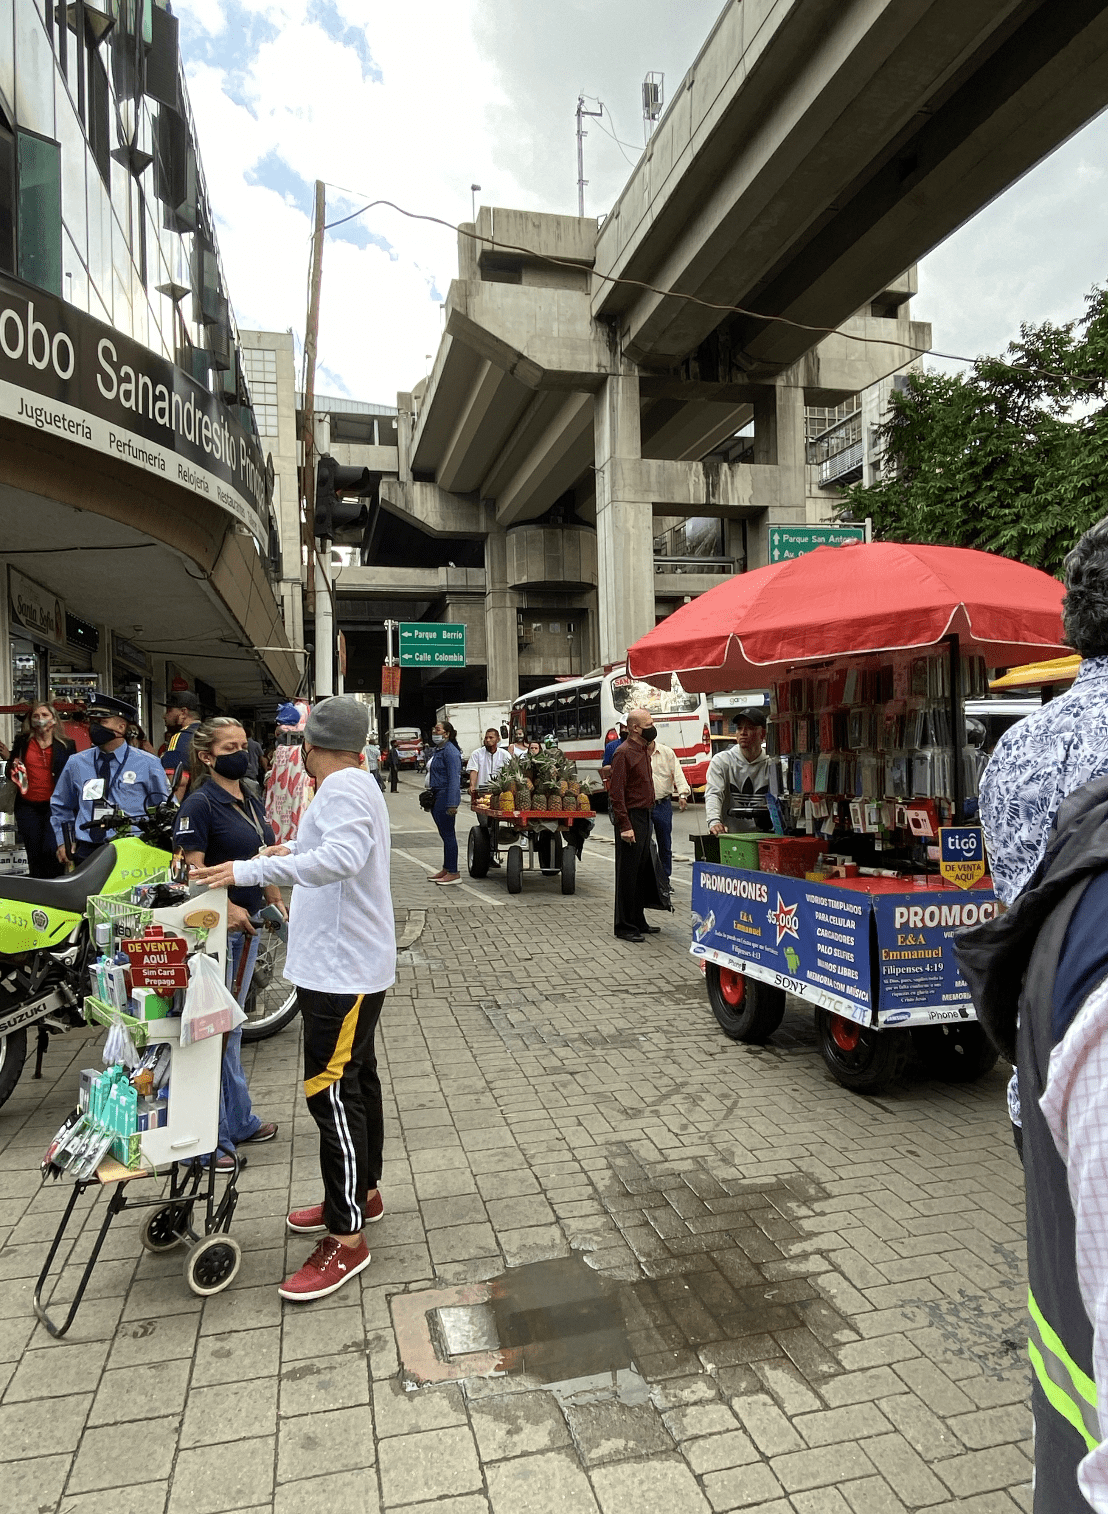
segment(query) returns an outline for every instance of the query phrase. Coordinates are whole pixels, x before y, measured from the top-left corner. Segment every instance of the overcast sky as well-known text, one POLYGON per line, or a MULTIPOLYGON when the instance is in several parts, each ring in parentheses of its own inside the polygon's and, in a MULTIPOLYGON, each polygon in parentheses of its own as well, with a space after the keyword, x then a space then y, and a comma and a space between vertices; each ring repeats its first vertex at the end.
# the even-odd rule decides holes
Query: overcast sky
MULTIPOLYGON (((606 104, 603 119, 588 121, 586 214, 601 214, 612 205, 642 144, 640 82, 650 69, 664 72, 667 98, 693 61, 719 12, 714 0, 424 0, 417 8, 374 0, 178 0, 182 49, 232 302, 242 327, 303 332, 314 179, 327 180, 329 221, 378 198, 455 223, 470 218, 470 183, 482 185, 478 203, 576 214, 575 106, 579 91, 606 104)), ((1108 124, 1108 116, 1092 124, 936 250, 922 264, 914 316, 932 322, 935 347, 959 355, 1002 350, 1023 321, 1064 320, 1079 313, 1086 290, 1106 276, 1108 124)), ((456 271, 456 236, 381 207, 327 234, 317 389, 389 405, 423 376, 441 330, 440 304, 456 271)))

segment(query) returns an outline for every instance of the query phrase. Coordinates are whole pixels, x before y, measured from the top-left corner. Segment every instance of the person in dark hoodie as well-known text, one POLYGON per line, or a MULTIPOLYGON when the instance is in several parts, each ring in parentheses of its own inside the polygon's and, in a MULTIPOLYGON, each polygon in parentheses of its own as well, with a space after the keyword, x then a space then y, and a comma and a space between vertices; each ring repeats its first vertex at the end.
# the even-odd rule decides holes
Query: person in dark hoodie
MULTIPOLYGON (((1108 1440, 1102 1443, 1101 1422, 1108 1428, 1108 930, 1108 777, 1095 777, 1057 800, 1039 845, 1041 859, 1015 894, 1006 914, 957 936, 956 952, 982 1024, 1002 1053, 1017 1064, 1026 1186, 1032 1398, 1035 1426, 1035 1514, 1077 1514, 1090 1508, 1108 1514, 1108 1440)), ((1083 655, 1108 669, 1108 523, 1088 531, 1067 561, 1066 637, 1083 655)), ((1106 722, 1103 706, 1075 712, 1099 745, 1106 722)), ((1076 737, 1070 722, 1052 732, 1072 749, 1076 737)))

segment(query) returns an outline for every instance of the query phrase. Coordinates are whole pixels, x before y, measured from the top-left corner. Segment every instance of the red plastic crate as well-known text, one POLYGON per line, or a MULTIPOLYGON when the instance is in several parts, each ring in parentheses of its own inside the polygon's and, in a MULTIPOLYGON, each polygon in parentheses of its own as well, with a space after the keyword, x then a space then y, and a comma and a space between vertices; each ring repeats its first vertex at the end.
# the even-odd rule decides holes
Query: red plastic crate
POLYGON ((780 837, 758 842, 759 866, 761 871, 800 878, 815 869, 819 857, 828 850, 828 842, 825 838, 807 837, 780 837))

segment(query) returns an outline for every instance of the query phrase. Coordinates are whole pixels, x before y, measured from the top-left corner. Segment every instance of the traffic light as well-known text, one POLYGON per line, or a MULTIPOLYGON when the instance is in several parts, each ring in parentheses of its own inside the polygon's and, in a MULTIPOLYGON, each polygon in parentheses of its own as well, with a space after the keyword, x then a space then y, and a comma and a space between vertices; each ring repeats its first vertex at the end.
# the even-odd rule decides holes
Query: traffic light
POLYGON ((317 538, 333 539, 338 532, 363 524, 368 513, 362 496, 372 495, 380 476, 367 468, 340 465, 329 454, 320 457, 317 463, 315 514, 315 534, 317 538))

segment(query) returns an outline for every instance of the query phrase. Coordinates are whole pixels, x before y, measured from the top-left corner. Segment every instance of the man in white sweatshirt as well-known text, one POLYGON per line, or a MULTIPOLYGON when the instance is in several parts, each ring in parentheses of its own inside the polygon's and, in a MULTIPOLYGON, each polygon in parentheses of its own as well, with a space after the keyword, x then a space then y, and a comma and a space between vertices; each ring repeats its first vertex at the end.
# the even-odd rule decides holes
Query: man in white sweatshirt
POLYGON ((362 1232, 365 1223, 380 1219, 384 1209, 378 1189, 385 1126, 373 1038, 386 991, 395 981, 396 945, 390 886, 390 837, 386 805, 377 782, 359 766, 368 728, 368 709, 352 697, 338 696, 314 707, 304 727, 303 761, 318 789, 292 844, 270 848, 253 859, 194 870, 194 877, 213 886, 293 884, 285 977, 295 985, 304 1025, 305 1095, 319 1131, 324 1202, 289 1214, 287 1224, 293 1232, 323 1236, 307 1260, 277 1291, 288 1300, 310 1301, 334 1292, 368 1265, 371 1257, 362 1232))

